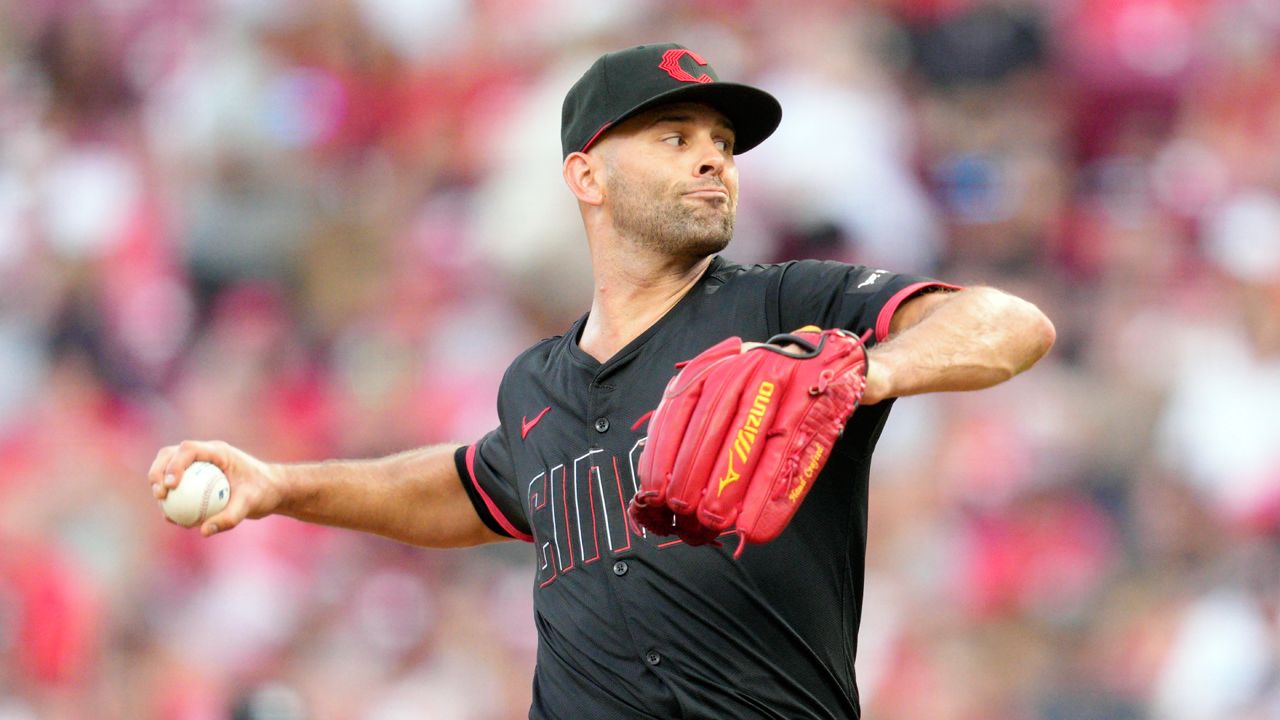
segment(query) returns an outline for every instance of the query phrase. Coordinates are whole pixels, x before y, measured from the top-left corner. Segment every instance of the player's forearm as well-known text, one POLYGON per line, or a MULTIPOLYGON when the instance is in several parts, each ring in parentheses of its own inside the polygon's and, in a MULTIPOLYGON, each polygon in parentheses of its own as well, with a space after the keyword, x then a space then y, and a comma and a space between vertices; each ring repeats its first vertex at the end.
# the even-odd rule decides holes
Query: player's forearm
POLYGON ((454 445, 441 445, 418 449, 375 460, 337 461, 275 466, 281 491, 281 502, 275 513, 309 522, 363 531, 418 545, 436 547, 461 547, 500 539, 485 529, 466 497, 453 461, 454 445))
POLYGON ((1055 330, 1050 320, 1031 303, 992 288, 976 287, 955 293, 931 309, 923 319, 870 351, 869 383, 875 386, 879 399, 932 392, 974 390, 989 387, 1009 379, 1032 366, 1049 350, 1055 339, 1055 330))

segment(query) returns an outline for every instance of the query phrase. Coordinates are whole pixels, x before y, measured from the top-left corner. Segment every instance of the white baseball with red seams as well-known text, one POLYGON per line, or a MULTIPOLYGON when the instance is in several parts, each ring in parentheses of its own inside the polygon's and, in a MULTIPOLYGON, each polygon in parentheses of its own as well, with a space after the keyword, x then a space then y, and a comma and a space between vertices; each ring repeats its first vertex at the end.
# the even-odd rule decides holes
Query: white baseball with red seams
POLYGON ((227 505, 230 497, 230 486, 225 474, 218 466, 204 461, 198 461, 191 464, 184 473, 178 486, 170 490, 165 498, 161 501, 163 512, 170 520, 184 527, 195 527, 220 511, 227 505))

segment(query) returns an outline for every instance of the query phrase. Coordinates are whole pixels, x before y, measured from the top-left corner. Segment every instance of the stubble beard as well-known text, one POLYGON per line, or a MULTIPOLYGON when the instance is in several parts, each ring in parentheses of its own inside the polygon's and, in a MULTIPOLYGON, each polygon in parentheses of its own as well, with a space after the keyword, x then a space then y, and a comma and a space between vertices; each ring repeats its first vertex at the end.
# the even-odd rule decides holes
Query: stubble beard
POLYGON ((702 258, 722 251, 729 243, 734 232, 735 209, 710 202, 691 202, 656 183, 634 182, 613 171, 611 178, 612 217, 615 229, 623 236, 640 246, 673 257, 702 258))

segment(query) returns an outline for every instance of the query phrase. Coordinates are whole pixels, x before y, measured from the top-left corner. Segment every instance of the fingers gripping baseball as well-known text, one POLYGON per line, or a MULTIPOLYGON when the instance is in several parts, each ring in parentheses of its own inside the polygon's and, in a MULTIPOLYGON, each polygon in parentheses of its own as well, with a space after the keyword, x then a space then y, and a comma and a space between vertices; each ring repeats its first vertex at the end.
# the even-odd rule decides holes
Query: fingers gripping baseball
POLYGON ((866 388, 866 354, 861 340, 846 331, 808 329, 777 337, 767 343, 742 343, 738 337, 723 341, 687 363, 669 384, 650 421, 649 433, 639 464, 641 487, 630 507, 636 524, 661 535, 675 534, 690 544, 709 543, 726 530, 737 529, 745 542, 767 542, 777 536, 790 521, 830 456, 830 452, 866 388))
POLYGON ((185 476, 196 462, 210 463, 220 469, 225 476, 230 495, 224 507, 207 517, 200 514, 200 531, 205 537, 233 528, 246 518, 257 518, 270 514, 280 503, 280 494, 272 466, 222 441, 185 441, 179 444, 161 448, 148 471, 154 497, 162 503, 180 486, 185 476))

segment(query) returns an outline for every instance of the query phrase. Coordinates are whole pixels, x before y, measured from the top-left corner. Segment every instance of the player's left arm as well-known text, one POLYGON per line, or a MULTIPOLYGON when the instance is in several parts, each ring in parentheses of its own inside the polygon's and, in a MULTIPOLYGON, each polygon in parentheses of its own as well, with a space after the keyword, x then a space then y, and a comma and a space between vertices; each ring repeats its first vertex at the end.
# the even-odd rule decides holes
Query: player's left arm
POLYGON ((867 388, 862 403, 871 404, 890 398, 933 392, 983 389, 1001 383, 1028 369, 1049 351, 1057 336, 1053 324, 1033 303, 991 287, 971 287, 953 292, 932 292, 919 295, 905 302, 894 312, 888 337, 868 352, 867 388))

